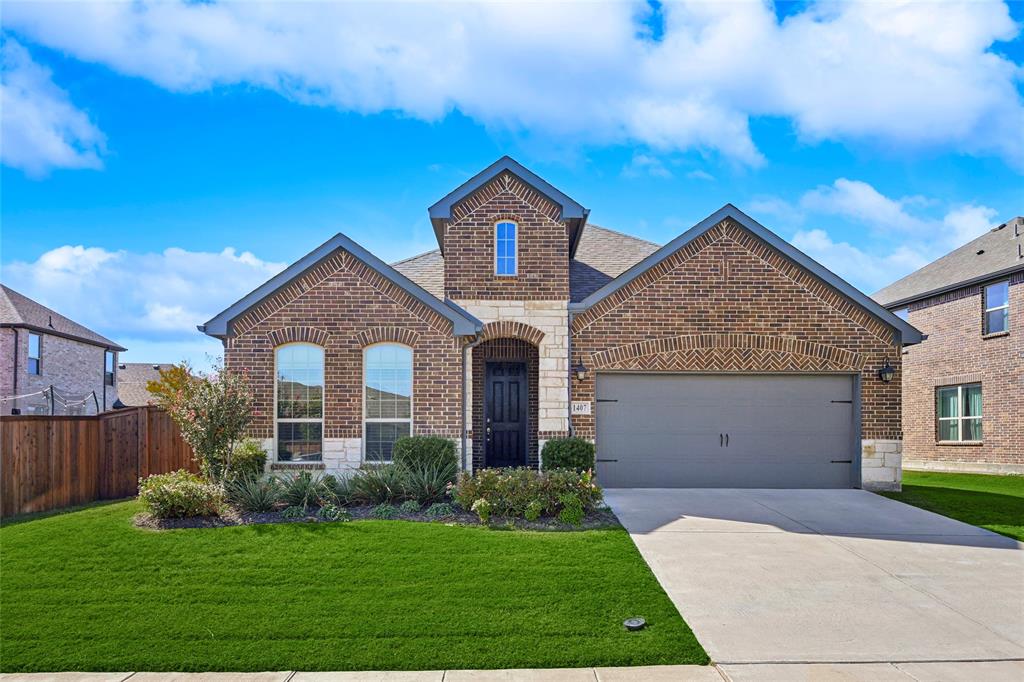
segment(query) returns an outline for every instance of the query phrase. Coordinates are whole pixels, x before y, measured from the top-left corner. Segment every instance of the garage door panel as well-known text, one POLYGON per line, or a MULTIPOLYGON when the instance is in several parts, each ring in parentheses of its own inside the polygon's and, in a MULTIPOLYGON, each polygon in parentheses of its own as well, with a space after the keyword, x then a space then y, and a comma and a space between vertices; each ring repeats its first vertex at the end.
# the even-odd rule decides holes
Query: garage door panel
POLYGON ((853 419, 853 379, 846 375, 724 375, 598 374, 597 418, 598 480, 607 487, 849 487, 854 430, 853 419), (728 433, 728 446, 722 441, 728 433))

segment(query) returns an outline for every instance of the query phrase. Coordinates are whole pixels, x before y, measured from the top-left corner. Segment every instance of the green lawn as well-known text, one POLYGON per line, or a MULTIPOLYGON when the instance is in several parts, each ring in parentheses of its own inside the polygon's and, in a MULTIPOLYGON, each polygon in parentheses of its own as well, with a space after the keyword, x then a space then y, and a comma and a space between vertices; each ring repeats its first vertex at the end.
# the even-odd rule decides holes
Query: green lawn
POLYGON ((899 493, 883 493, 887 497, 978 526, 1024 541, 1024 476, 1005 476, 903 471, 903 491, 899 493))
POLYGON ((373 521, 327 524, 292 524, 158 532, 136 529, 130 520, 141 506, 126 501, 0 527, 0 667, 4 671, 117 670, 321 670, 483 668, 708 663, 707 656, 623 531, 512 532, 421 523, 373 521), (650 622, 646 631, 627 633, 620 622, 637 614, 650 622))

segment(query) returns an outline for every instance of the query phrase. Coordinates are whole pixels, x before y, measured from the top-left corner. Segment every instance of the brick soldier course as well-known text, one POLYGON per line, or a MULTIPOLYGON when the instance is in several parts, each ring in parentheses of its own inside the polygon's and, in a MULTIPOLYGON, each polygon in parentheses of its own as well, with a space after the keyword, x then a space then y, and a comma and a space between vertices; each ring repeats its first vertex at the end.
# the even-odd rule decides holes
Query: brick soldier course
POLYGON ((466 444, 466 468, 488 466, 485 415, 491 416, 484 376, 489 360, 524 361, 528 379, 527 434, 523 464, 537 467, 544 441, 571 433, 592 440, 596 437, 593 409, 570 417, 570 402, 593 403, 595 372, 614 370, 673 372, 845 374, 858 377, 862 475, 864 486, 899 487, 901 440, 899 372, 902 346, 916 342, 916 331, 729 205, 664 247, 588 224, 588 210, 506 156, 430 208, 430 215, 441 249, 388 266, 340 234, 201 328, 224 341, 227 367, 248 372, 257 394, 259 416, 252 430, 275 453, 275 348, 288 343, 308 343, 324 348, 323 459, 309 466, 341 471, 362 465, 364 459, 364 349, 380 343, 395 343, 413 350, 412 432, 441 435, 466 444), (497 274, 495 266, 495 225, 505 220, 516 224, 516 275, 497 274), (878 370, 887 362, 898 373, 891 383, 879 381, 878 370), (583 366, 582 380, 570 368, 583 366))

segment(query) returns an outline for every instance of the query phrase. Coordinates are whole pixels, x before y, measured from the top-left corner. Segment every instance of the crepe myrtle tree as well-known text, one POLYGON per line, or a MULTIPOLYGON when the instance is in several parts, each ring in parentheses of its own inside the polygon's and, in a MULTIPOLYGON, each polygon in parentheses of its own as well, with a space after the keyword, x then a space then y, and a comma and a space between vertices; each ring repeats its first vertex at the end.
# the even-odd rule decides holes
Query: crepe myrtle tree
POLYGON ((159 403, 178 425, 184 440, 192 447, 195 458, 203 475, 212 482, 222 483, 231 468, 231 457, 236 445, 244 439, 244 435, 254 416, 253 399, 247 376, 243 373, 229 371, 217 360, 210 373, 194 376, 176 385, 173 391, 159 397, 159 403))

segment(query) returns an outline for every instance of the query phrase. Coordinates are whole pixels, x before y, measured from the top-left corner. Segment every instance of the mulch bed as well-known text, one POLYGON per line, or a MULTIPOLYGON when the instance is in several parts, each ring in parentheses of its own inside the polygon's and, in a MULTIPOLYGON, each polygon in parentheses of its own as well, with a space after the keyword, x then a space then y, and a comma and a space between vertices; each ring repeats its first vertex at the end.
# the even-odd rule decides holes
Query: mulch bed
MULTIPOLYGON (((286 518, 281 511, 251 513, 228 506, 219 516, 169 519, 159 519, 146 512, 141 512, 134 517, 134 522, 137 527, 155 530, 167 530, 197 528, 211 528, 248 525, 291 523, 342 523, 364 520, 379 520, 373 514, 374 506, 350 506, 345 508, 350 515, 349 519, 334 521, 318 517, 316 508, 310 508, 309 513, 302 517, 286 518)), ((534 522, 518 519, 492 518, 488 524, 483 524, 475 514, 458 509, 452 515, 441 518, 426 517, 425 509, 419 512, 408 514, 398 513, 391 520, 437 523, 465 526, 485 526, 498 530, 571 531, 620 528, 621 524, 611 510, 606 508, 596 510, 587 515, 580 526, 567 525, 552 517, 543 517, 534 522)))

